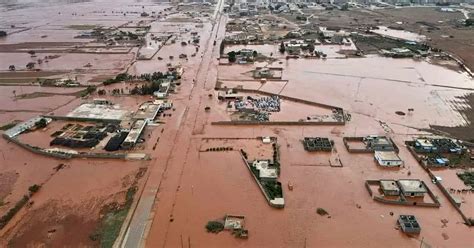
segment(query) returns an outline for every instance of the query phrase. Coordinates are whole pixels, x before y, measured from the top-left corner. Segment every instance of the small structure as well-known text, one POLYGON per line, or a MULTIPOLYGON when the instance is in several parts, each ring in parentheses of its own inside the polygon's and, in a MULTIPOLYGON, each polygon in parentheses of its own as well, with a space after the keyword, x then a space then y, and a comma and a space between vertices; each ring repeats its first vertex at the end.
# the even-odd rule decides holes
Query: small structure
POLYGON ((401 229, 404 233, 411 234, 419 234, 421 230, 421 228, 415 216, 411 215, 400 215, 397 221, 401 228, 401 229))
POLYGON ((427 194, 427 190, 424 184, 421 180, 415 179, 402 179, 397 181, 402 193, 405 197, 423 197, 426 192, 427 194))
POLYGON ((278 173, 276 168, 272 168, 270 165, 270 162, 267 160, 254 160, 252 164, 253 167, 258 170, 259 174, 258 175, 261 180, 276 180, 278 177, 278 173))
POLYGON ((3 135, 10 137, 8 138, 13 138, 18 135, 36 126, 36 123, 42 120, 43 118, 46 122, 46 124, 50 123, 52 120, 51 118, 47 118, 40 116, 38 116, 17 124, 13 127, 5 131, 3 135))
POLYGON ((136 112, 133 117, 134 120, 144 120, 149 123, 153 122, 159 112, 161 108, 161 104, 156 104, 149 102, 145 102, 147 103, 142 104, 136 112))
POLYGON ((265 144, 270 144, 272 142, 271 137, 267 136, 263 137, 262 138, 262 143, 265 144))
POLYGON ((225 100, 232 99, 234 100, 239 99, 239 100, 243 99, 243 96, 233 91, 235 90, 229 89, 231 90, 223 91, 219 91, 218 94, 218 99, 221 100, 225 100))
POLYGON ((384 136, 372 135, 371 135, 364 138, 364 141, 368 149, 370 149, 374 151, 395 151, 395 147, 390 139, 384 136))
POLYGON ((384 195, 387 196, 399 196, 400 194, 400 189, 397 184, 395 180, 380 180, 380 188, 384 195))
POLYGON ((97 99, 93 99, 93 103, 97 105, 113 105, 113 103, 105 99, 101 98, 95 98, 97 99))
POLYGON ((224 229, 227 230, 232 231, 232 232, 236 237, 245 239, 248 238, 248 230, 245 229, 245 216, 237 215, 226 215, 224 221, 224 229))
POLYGON ((394 151, 375 151, 374 154, 374 158, 378 163, 380 166, 389 167, 394 167, 403 165, 403 162, 399 157, 394 151))
POLYGON ((427 152, 434 152, 436 151, 436 147, 432 144, 430 140, 426 138, 420 138, 415 140, 415 148, 420 151, 427 152))
POLYGON ((333 142, 327 138, 317 137, 304 137, 303 143, 305 151, 330 151, 332 150, 333 142))

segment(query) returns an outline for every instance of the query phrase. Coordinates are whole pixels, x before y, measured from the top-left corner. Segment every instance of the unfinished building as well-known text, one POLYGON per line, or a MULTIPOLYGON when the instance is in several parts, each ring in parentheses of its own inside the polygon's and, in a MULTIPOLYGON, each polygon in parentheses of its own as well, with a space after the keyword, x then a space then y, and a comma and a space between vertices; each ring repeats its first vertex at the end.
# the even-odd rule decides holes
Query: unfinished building
POLYGON ((304 149, 311 152, 316 151, 331 151, 333 146, 334 142, 328 139, 329 138, 315 137, 305 137, 303 140, 304 149))
POLYGON ((411 215, 400 215, 397 221, 401 228, 401 229, 404 233, 411 234, 419 234, 421 230, 421 228, 415 216, 411 215))

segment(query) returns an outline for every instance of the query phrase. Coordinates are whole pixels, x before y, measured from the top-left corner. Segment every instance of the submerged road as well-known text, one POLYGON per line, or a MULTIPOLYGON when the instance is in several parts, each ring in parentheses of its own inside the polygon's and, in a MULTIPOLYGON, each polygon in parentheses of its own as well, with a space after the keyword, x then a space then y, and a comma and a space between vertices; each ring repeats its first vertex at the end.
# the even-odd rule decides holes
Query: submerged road
MULTIPOLYGON (((163 208, 172 214, 174 206, 175 195, 179 188, 182 173, 187 165, 186 158, 190 148, 193 134, 198 117, 198 113, 204 109, 201 106, 201 99, 207 96, 207 92, 213 89, 207 82, 217 79, 217 59, 219 55, 219 45, 225 33, 225 28, 226 16, 222 14, 224 4, 224 0, 219 0, 214 11, 212 18, 212 30, 208 38, 207 42, 203 47, 202 59, 198 69, 190 82, 184 82, 192 84, 188 97, 178 96, 182 98, 179 103, 183 110, 177 119, 175 127, 166 127, 164 133, 160 136, 161 140, 167 140, 157 150, 153 155, 154 158, 149 168, 149 173, 146 179, 144 187, 136 208, 131 210, 133 214, 126 232, 124 236, 120 237, 116 245, 127 248, 146 247, 166 247, 166 241, 167 227, 161 228, 158 237, 165 236, 157 243, 149 244, 148 238, 156 235, 151 231, 155 215, 156 209, 163 208), (165 183, 166 191, 161 191, 165 183), (159 196, 160 192, 164 196, 159 196)), ((165 222, 169 224, 169 220, 166 218, 165 222)))

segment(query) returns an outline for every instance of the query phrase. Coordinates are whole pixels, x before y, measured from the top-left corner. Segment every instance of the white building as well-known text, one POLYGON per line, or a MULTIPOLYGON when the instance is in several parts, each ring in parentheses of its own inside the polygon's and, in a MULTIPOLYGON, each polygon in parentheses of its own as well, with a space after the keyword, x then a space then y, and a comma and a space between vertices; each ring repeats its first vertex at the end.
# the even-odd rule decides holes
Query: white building
POLYGON ((403 162, 399 157, 394 151, 375 151, 374 154, 374 158, 378 163, 381 166, 390 167, 394 167, 403 165, 403 162))
POLYGON ((276 168, 271 168, 268 160, 255 160, 252 164, 252 166, 256 168, 259 172, 259 178, 262 180, 276 180, 278 177, 278 173, 276 168))

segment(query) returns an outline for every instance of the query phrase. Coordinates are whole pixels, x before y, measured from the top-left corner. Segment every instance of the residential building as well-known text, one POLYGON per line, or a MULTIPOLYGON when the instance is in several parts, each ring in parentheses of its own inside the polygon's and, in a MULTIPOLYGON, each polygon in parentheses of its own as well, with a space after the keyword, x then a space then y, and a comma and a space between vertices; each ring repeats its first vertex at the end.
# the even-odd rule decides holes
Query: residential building
POLYGON ((380 180, 380 188, 384 195, 387 196, 399 196, 400 194, 400 189, 397 184, 395 180, 380 180))
POLYGON ((391 151, 375 151, 374 154, 374 158, 378 163, 381 166, 390 167, 394 167, 403 165, 403 162, 396 153, 397 152, 391 151))
POLYGON ((415 179, 403 179, 397 181, 403 195, 407 197, 423 197, 426 192, 427 194, 427 190, 424 184, 421 180, 415 179))

